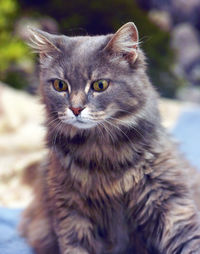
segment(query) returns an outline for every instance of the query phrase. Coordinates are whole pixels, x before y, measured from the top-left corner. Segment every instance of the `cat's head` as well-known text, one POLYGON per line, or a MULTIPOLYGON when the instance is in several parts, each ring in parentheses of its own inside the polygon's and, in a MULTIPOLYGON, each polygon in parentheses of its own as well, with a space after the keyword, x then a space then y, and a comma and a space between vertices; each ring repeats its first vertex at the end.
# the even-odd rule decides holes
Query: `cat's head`
POLYGON ((54 35, 35 29, 31 29, 31 45, 40 55, 40 66, 41 70, 40 79, 41 79, 40 90, 49 115, 55 117, 63 126, 73 126, 78 129, 85 129, 103 126, 118 126, 123 125, 127 126, 136 125, 140 118, 144 117, 151 112, 154 106, 155 94, 151 86, 145 73, 145 62, 144 55, 139 47, 138 32, 136 26, 130 22, 123 26, 114 34, 99 36, 81 36, 73 37, 54 35))

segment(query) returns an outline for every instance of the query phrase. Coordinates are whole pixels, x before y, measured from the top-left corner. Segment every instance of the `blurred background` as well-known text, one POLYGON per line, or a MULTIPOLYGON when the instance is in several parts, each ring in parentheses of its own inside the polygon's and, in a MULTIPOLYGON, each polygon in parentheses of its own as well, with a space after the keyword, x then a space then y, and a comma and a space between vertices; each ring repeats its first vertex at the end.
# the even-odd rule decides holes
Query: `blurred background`
POLYGON ((0 0, 0 79, 10 86, 19 89, 24 89, 29 92, 34 93, 38 83, 37 76, 36 57, 25 44, 26 36, 26 27, 29 25, 54 33, 63 33, 68 35, 101 34, 111 33, 117 30, 120 26, 129 21, 134 21, 139 31, 141 44, 148 57, 149 74, 153 83, 161 94, 163 96, 171 98, 180 98, 185 100, 200 101, 200 17, 200 0, 194 0, 103 0, 99 1, 79 0, 74 1, 52 0, 19 0, 0 0))
POLYGON ((200 99, 200 0, 103 0, 99 1, 79 0, 74 1, 54 0, 0 0, 0 205, 14 207, 22 207, 29 202, 31 193, 28 187, 20 183, 20 178, 25 167, 30 166, 42 158, 46 153, 43 140, 46 130, 39 124, 43 122, 42 106, 38 102, 36 92, 38 84, 38 60, 36 55, 32 53, 26 44, 27 36, 26 29, 27 25, 39 28, 52 33, 62 33, 70 36, 77 35, 90 35, 112 33, 125 23, 132 20, 138 28, 140 36, 141 46, 144 50, 148 59, 148 73, 153 84, 161 95, 160 107, 163 123, 182 145, 182 150, 196 167, 200 164, 199 144, 200 140, 198 128, 200 128, 200 111, 199 107, 200 99))

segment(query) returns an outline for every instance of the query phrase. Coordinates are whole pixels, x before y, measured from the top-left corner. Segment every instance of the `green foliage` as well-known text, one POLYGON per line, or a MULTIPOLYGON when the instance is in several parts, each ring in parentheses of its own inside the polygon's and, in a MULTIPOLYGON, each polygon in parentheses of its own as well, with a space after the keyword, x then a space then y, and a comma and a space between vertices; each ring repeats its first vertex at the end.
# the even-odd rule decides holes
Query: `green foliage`
POLYGON ((17 73, 11 71, 12 68, 20 65, 24 61, 31 56, 27 56, 28 48, 22 40, 21 40, 13 33, 14 23, 17 17, 18 11, 18 5, 16 0, 0 0, 0 79, 4 81, 13 80, 9 84, 17 88, 21 88, 24 87, 25 83, 22 75, 21 82, 15 82, 15 79, 8 76, 14 77, 17 73))
POLYGON ((0 0, 0 29, 4 28, 8 28, 12 22, 15 15, 16 15, 17 9, 17 2, 15 0, 11 0, 3 1, 5 0, 0 0))

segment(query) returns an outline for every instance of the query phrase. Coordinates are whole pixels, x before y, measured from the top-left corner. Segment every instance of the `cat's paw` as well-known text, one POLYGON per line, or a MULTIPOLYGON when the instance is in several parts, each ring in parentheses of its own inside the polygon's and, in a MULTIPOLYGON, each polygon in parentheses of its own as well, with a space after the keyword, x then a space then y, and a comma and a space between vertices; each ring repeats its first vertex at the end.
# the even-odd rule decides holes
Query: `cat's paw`
POLYGON ((65 254, 91 254, 89 252, 80 247, 69 247, 62 253, 65 254))

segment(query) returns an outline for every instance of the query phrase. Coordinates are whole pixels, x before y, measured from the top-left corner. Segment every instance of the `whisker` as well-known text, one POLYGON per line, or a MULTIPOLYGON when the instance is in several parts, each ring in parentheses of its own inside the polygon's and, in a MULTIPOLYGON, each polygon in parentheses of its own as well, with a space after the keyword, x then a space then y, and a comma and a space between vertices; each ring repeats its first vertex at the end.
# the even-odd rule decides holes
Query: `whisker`
MULTIPOLYGON (((63 127, 62 123, 60 121, 60 124, 57 128, 57 133, 55 137, 55 146, 56 144, 57 138, 61 131, 62 131, 63 127)), ((60 136, 59 137, 60 139, 60 136)))
MULTIPOLYGON (((113 135, 109 128, 107 128, 105 124, 102 122, 98 122, 99 125, 102 126, 103 130, 104 128, 106 132, 110 138, 113 144, 116 142, 113 140, 115 140, 113 135)), ((103 133, 103 138, 105 136, 103 133)))
POLYGON ((134 146, 133 142, 132 141, 122 129, 118 126, 114 124, 107 120, 103 120, 105 121, 109 124, 117 129, 125 136, 126 136, 127 140, 129 140, 130 143, 134 146))
POLYGON ((62 123, 59 121, 57 124, 53 125, 52 126, 55 132, 54 136, 52 137, 53 143, 53 147, 55 147, 56 143, 57 136, 60 130, 59 129, 61 125, 62 127, 62 123))
MULTIPOLYGON (((123 132, 120 127, 116 125, 112 122, 108 120, 109 119, 116 121, 117 123, 124 126, 129 127, 133 129, 142 137, 144 137, 144 136, 139 130, 135 128, 135 124, 134 122, 130 122, 130 123, 121 119, 117 119, 116 117, 112 117, 110 116, 108 119, 103 118, 95 118, 90 114, 89 116, 92 118, 88 119, 91 121, 91 120, 95 121, 99 123, 104 121, 113 126, 119 130, 119 128, 121 132, 123 132)), ((128 111, 127 110, 119 109, 118 109, 120 111, 124 111, 129 113, 133 113, 128 111)), ((125 134, 129 140, 130 142, 130 140, 126 134, 124 132, 124 136, 125 134)), ((110 130, 109 131, 110 133, 110 130)))
POLYGON ((50 126, 60 120, 56 118, 57 119, 52 119, 50 122, 49 120, 45 123, 49 126, 50 126))
POLYGON ((134 129, 140 136, 144 137, 144 135, 140 132, 139 131, 139 130, 135 128, 134 124, 132 122, 128 123, 120 119, 115 118, 113 117, 109 117, 109 118, 119 122, 120 124, 121 122, 123 126, 124 125, 134 129))
POLYGON ((112 108, 112 110, 115 110, 117 112, 124 112, 132 114, 133 112, 123 109, 116 108, 112 108))
POLYGON ((131 123, 127 125, 127 122, 125 122, 122 120, 116 118, 110 117, 110 118, 115 120, 119 122, 120 123, 125 123, 125 125, 133 129, 135 130, 133 131, 136 131, 141 137, 145 137, 144 136, 140 131, 139 133, 139 130, 135 128, 135 126, 131 123))
POLYGON ((103 138, 104 136, 104 134, 101 128, 102 124, 100 122, 98 123, 97 124, 97 129, 100 133, 103 138))
MULTIPOLYGON (((104 116, 106 116, 106 111, 105 113, 101 113, 95 112, 94 114, 90 113, 90 115, 92 118, 96 118, 99 117, 97 118, 104 116)), ((132 112, 127 110, 117 108, 113 108, 111 109, 117 112, 124 112, 132 114, 132 112)))

